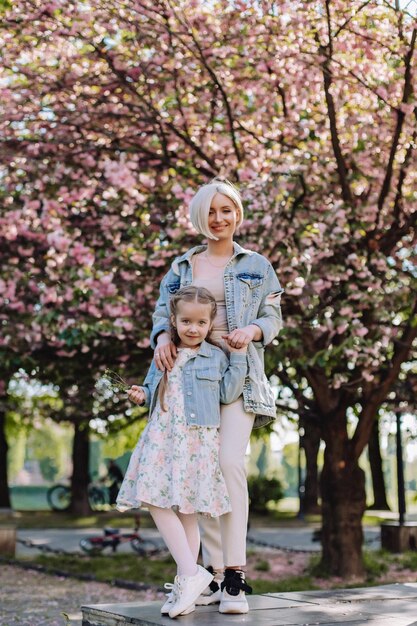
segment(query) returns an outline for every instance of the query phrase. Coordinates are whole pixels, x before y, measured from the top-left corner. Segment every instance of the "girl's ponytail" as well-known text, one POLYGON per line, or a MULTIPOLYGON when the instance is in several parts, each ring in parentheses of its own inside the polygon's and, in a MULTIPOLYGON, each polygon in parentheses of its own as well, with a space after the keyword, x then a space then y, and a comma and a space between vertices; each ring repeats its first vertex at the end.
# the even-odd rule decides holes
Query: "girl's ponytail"
POLYGON ((168 376, 166 368, 163 375, 163 376, 160 382, 158 392, 158 396, 160 404, 162 411, 166 412, 168 410, 166 405, 165 402, 165 396, 168 380, 168 376))

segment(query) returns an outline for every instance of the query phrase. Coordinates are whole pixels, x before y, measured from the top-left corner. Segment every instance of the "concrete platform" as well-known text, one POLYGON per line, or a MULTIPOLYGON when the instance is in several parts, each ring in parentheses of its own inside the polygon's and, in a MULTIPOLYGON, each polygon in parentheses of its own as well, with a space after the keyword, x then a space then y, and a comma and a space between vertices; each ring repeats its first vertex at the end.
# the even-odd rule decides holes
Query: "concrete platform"
MULTIPOLYGON (((365 588, 269 594, 248 597, 250 612, 246 615, 223 615, 218 612, 218 606, 199 607, 191 614, 177 618, 177 622, 184 626, 219 626, 237 624, 243 624, 257 626, 295 626, 320 625, 333 626, 344 624, 351 626, 417 626, 417 583, 407 583, 365 588)), ((108 605, 104 604, 82 607, 83 626, 165 626, 175 623, 171 619, 160 615, 161 602, 143 603, 132 603, 108 605)))

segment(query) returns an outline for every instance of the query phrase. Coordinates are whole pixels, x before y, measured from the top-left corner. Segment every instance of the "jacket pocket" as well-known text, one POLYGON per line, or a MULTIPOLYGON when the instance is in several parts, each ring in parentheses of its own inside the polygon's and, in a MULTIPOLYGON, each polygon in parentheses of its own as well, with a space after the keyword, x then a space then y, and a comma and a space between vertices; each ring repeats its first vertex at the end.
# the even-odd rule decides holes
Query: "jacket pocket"
POLYGON ((258 273, 245 272, 237 274, 237 278, 242 282, 249 286, 252 289, 261 286, 264 280, 264 276, 258 273))
POLYGON ((198 369, 194 370, 197 379, 202 380, 217 382, 221 379, 221 374, 217 369, 213 368, 206 368, 202 369, 198 369))
POLYGON ((180 289, 181 285, 180 280, 173 282, 167 284, 167 289, 170 294, 174 294, 180 289))

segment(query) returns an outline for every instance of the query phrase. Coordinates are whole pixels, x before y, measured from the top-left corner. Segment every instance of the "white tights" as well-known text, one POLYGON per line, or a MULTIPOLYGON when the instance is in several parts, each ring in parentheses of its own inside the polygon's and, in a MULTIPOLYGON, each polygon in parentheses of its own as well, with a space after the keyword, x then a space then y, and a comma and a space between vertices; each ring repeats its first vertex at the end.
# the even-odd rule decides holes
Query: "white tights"
POLYGON ((147 506, 157 528, 160 533, 177 565, 177 575, 194 576, 197 572, 197 561, 200 545, 200 536, 196 514, 184 514, 170 509, 166 509, 143 503, 147 506))

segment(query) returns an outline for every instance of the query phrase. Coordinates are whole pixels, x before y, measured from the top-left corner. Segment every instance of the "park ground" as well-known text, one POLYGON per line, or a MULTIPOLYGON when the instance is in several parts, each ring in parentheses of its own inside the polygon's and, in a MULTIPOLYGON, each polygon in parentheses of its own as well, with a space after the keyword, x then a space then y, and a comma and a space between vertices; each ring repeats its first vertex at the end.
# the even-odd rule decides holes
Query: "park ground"
MULTIPOLYGON (((0 623, 5 626, 80 626, 80 605, 87 604, 163 599, 162 583, 174 577, 174 566, 170 557, 164 554, 145 559, 132 553, 111 554, 91 557, 73 554, 59 555, 34 553, 34 556, 26 554, 16 559, 3 560, 0 569, 0 623), (88 575, 93 580, 80 580, 88 575), (127 589, 133 583, 136 589, 127 589)), ((329 576, 321 569, 319 553, 293 550, 290 545, 283 550, 250 543, 248 547, 248 578, 256 594, 261 593, 378 585, 394 582, 417 581, 417 551, 396 555, 382 551, 375 545, 365 549, 365 573, 363 577, 347 582, 339 578, 329 576)), ((107 512, 75 520, 68 515, 43 512, 32 513, 24 512, 15 515, 13 519, 18 528, 40 531, 44 528, 88 529, 111 525, 132 527, 132 519, 107 512)), ((264 516, 251 517, 251 529, 273 529, 275 538, 288 529, 307 529, 312 531, 320 526, 320 517, 310 517, 304 520, 297 519, 292 511, 279 510, 264 516)), ((384 514, 369 513, 364 522, 374 528, 384 514)), ((143 529, 149 528, 152 523, 145 514, 142 518, 143 529)))
MULTIPOLYGON (((130 590, 94 581, 85 581, 62 576, 52 576, 41 572, 23 569, 17 566, 1 564, 0 573, 0 623, 4 626, 80 626, 81 622, 80 605, 137 601, 162 600, 164 596, 156 584, 145 590, 130 590)), ((325 578, 312 575, 308 556, 300 553, 289 557, 286 553, 266 550, 261 553, 250 553, 249 558, 248 577, 252 582, 256 579, 270 582, 276 581, 276 588, 287 589, 291 591, 299 589, 346 587, 342 580, 334 578, 325 578)), ((415 581, 417 574, 417 554, 413 560, 408 556, 409 563, 414 568, 406 567, 403 561, 392 562, 383 573, 381 566, 385 556, 381 554, 373 561, 374 575, 369 572, 363 580, 352 581, 351 586, 364 586, 364 584, 383 584, 387 582, 415 581)))

